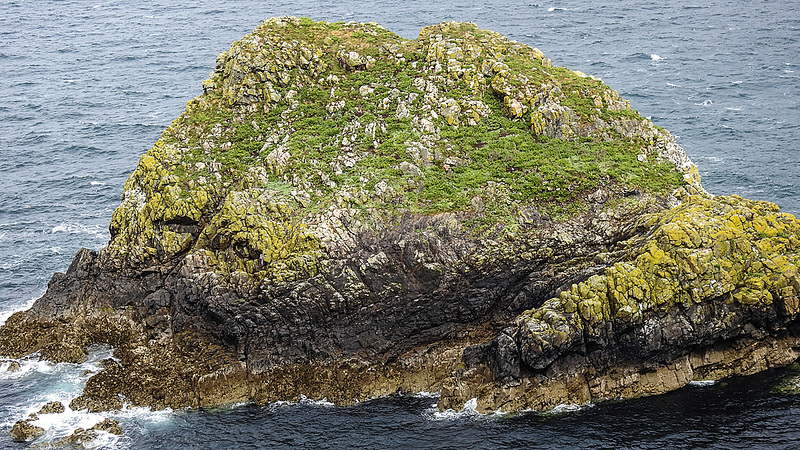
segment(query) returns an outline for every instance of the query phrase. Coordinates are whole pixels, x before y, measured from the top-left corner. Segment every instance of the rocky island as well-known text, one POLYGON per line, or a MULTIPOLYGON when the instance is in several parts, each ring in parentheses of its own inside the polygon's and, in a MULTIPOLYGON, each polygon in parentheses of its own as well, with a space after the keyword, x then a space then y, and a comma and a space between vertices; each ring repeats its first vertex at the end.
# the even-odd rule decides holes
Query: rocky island
POLYGON ((110 220, 111 241, 101 251, 80 250, 66 273, 54 274, 46 292, 30 310, 16 313, 0 329, 0 355, 17 358, 34 353, 51 362, 82 362, 92 344, 110 344, 117 350, 69 407, 97 411, 120 409, 125 404, 158 408, 201 407, 246 401, 262 403, 306 397, 346 404, 402 392, 440 391, 439 407, 458 409, 474 398, 479 411, 539 409, 663 393, 698 380, 744 375, 789 364, 800 356, 800 283, 797 268, 800 222, 769 203, 709 194, 701 187, 698 171, 671 134, 642 117, 600 79, 556 66, 540 51, 470 24, 448 22, 424 28, 417 39, 406 40, 376 24, 315 22, 301 17, 271 18, 220 55, 201 96, 193 99, 140 161, 126 183, 121 203, 110 220))

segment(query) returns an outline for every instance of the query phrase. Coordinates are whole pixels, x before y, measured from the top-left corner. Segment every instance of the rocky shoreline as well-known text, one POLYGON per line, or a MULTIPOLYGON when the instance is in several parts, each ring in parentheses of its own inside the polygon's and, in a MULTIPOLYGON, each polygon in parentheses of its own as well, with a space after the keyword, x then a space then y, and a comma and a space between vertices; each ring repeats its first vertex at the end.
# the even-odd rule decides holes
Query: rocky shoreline
POLYGON ((792 363, 800 356, 797 262, 800 222, 769 203, 706 194, 695 167, 669 133, 643 118, 602 81, 555 66, 541 52, 470 24, 445 23, 423 29, 417 40, 405 40, 375 24, 327 23, 289 17, 268 20, 221 55, 204 89, 140 161, 111 220, 111 241, 101 251, 80 250, 66 273, 54 275, 44 296, 29 310, 14 314, 0 329, 0 354, 14 359, 36 352, 51 362, 82 362, 92 344, 110 344, 117 350, 69 407, 94 411, 119 410, 124 404, 162 408, 203 407, 245 401, 262 403, 306 397, 346 404, 400 392, 441 391, 439 409, 458 409, 475 397, 479 411, 545 409, 558 405, 659 394, 701 380, 748 374, 792 363))

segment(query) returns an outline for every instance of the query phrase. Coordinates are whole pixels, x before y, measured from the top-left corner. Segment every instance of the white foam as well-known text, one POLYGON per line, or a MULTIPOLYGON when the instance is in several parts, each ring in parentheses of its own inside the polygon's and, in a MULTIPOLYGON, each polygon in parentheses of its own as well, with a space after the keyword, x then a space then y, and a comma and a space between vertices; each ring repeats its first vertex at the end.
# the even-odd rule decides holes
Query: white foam
POLYGON ((712 100, 708 99, 706 100, 705 100, 701 103, 693 103, 697 106, 709 106, 713 105, 713 104, 712 100))
POLYGON ((54 371, 54 365, 45 361, 40 361, 37 353, 20 359, 10 359, 8 363, 4 363, 3 369, 0 373, 0 380, 20 380, 36 374, 46 374, 54 371), (11 364, 10 360, 19 363, 19 370, 12 372, 8 372, 7 369, 11 364))
MULTIPOLYGON (((92 373, 101 370, 100 361, 112 357, 113 348, 107 345, 90 347, 87 361, 80 364, 64 363, 54 364, 39 360, 38 353, 14 360, 20 364, 20 370, 16 372, 5 372, 10 362, 0 363, 0 379, 15 379, 22 386, 27 385, 27 379, 40 385, 25 403, 15 406, 20 415, 10 419, 12 423, 39 411, 46 403, 57 401, 66 407, 63 413, 38 414, 38 420, 30 422, 45 429, 45 433, 36 441, 41 442, 52 442, 71 435, 77 428, 89 429, 106 418, 117 419, 121 418, 128 422, 156 422, 164 420, 165 415, 171 416, 172 411, 154 412, 147 408, 130 408, 115 412, 91 413, 85 410, 81 411, 72 410, 69 406, 70 401, 81 393, 86 381, 92 373)), ((86 445, 86 448, 119 448, 128 438, 118 436, 104 432, 98 432, 97 438, 86 445)))
POLYGON ((99 449, 119 449, 128 448, 124 444, 127 439, 123 436, 119 436, 103 431, 99 431, 99 434, 92 440, 83 444, 83 448, 90 449, 98 448, 99 449))
POLYGON ((130 407, 126 406, 121 410, 115 413, 117 417, 141 424, 150 425, 155 425, 168 423, 172 421, 177 413, 173 409, 169 408, 161 410, 153 410, 148 407, 130 407))
POLYGON ((676 87, 681 88, 682 86, 675 84, 674 84, 667 82, 666 85, 672 87, 676 87))
POLYGON ((441 394, 437 392, 433 392, 421 391, 412 395, 412 397, 417 398, 435 398, 437 397, 441 394))
POLYGON ((691 386, 698 387, 706 387, 714 385, 718 383, 718 380, 698 380, 689 382, 690 387, 691 386))
MULTIPOLYGON (((547 416, 556 416, 569 414, 595 407, 595 403, 591 402, 583 405, 575 404, 560 404, 548 410, 543 411, 532 409, 527 409, 519 411, 521 413, 535 413, 547 416)), ((608 400, 607 398, 602 400, 608 400)))
POLYGON ((92 181, 91 180, 90 185, 95 186, 101 186, 106 184, 107 183, 96 181, 92 181))
POLYGON ((742 109, 743 108, 726 107, 726 110, 733 111, 741 111, 742 109))
MULTIPOLYGON (((298 406, 317 407, 331 408, 337 406, 333 403, 329 402, 326 397, 321 400, 316 400, 310 399, 304 395, 301 395, 300 401, 278 401, 272 402, 267 405, 267 409, 274 411, 281 408, 298 406)), ((245 402, 229 405, 227 406, 231 408, 253 405, 249 402, 245 402)), ((355 403, 359 403, 357 400, 355 403)))
MULTIPOLYGON (((64 388, 72 384, 70 392, 60 391, 42 394, 50 401, 70 400, 72 395, 82 390, 82 384, 89 377, 83 374, 87 371, 96 372, 101 370, 100 362, 108 358, 113 358, 113 348, 106 345, 97 345, 89 348, 89 355, 86 362, 80 364, 68 363, 61 363, 55 364, 41 359, 38 352, 31 354, 19 359, 8 359, 6 360, 19 362, 20 370, 13 372, 0 371, 0 379, 23 379, 30 376, 52 374, 57 373, 65 383, 60 383, 59 387, 64 388), (54 394, 57 398, 52 398, 54 394)), ((7 368, 11 363, 5 363, 7 368)))
POLYGON ((665 58, 663 58, 657 54, 650 54, 650 56, 651 60, 656 61, 660 61, 664 59, 665 58))
POLYGON ((33 305, 35 301, 40 297, 38 296, 29 299, 26 303, 19 305, 4 305, 7 306, 11 306, 12 309, 0 311, 0 326, 4 325, 10 316, 19 311, 30 309, 33 305))
POLYGON ((223 406, 227 409, 231 410, 238 409, 244 407, 249 406, 253 404, 252 402, 236 402, 238 403, 234 403, 223 406))
POLYGON ((107 417, 110 413, 91 413, 87 411, 73 411, 66 402, 65 411, 61 413, 54 413, 38 415, 38 420, 30 422, 34 425, 40 426, 45 429, 47 434, 54 438, 71 434, 77 428, 81 428, 86 429, 90 428, 107 417))
POLYGON ((298 404, 314 406, 329 407, 334 407, 335 405, 334 403, 327 401, 327 398, 323 398, 322 400, 315 400, 307 398, 305 395, 301 395, 301 398, 298 404))
POLYGON ((59 225, 57 225, 51 229, 51 233, 86 234, 97 236, 101 236, 106 234, 107 230, 99 225, 87 226, 82 224, 76 223, 61 222, 59 225))
POLYGON ((581 410, 590 405, 564 404, 559 404, 547 412, 551 414, 567 414, 576 412, 581 410))
MULTIPOLYGON (((85 411, 75 411, 68 407, 68 402, 62 402, 65 406, 65 412, 38 415, 38 419, 29 423, 45 429, 45 433, 36 440, 40 442, 53 442, 69 436, 78 428, 89 429, 107 418, 117 420, 125 418, 127 411, 92 413, 85 411)), ((84 444, 84 448, 124 448, 125 437, 98 430, 97 437, 91 441, 84 444)), ((151 411, 147 411, 145 416, 150 415, 151 411)), ((122 425, 123 429, 127 425, 122 425)))
POLYGON ((465 403, 461 411, 456 411, 452 409, 448 409, 444 411, 438 411, 435 404, 432 405, 432 410, 422 415, 429 419, 439 421, 448 421, 466 419, 481 419, 487 417, 477 411, 477 398, 472 398, 465 403))

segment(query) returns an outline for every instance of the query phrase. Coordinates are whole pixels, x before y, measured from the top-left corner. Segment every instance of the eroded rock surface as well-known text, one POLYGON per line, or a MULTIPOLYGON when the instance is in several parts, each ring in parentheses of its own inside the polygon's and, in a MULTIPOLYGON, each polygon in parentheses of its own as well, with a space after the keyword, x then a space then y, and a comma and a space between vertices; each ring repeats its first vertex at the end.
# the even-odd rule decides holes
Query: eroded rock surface
POLYGON ((158 408, 322 398, 342 404, 402 391, 443 391, 440 407, 458 407, 474 396, 483 410, 532 408, 665 392, 697 378, 749 373, 795 360, 799 285, 796 278, 797 221, 770 204, 705 194, 696 168, 668 132, 653 125, 598 79, 555 66, 541 52, 470 24, 445 23, 423 29, 418 40, 405 40, 375 24, 321 23, 290 17, 269 20, 220 55, 203 91, 140 160, 110 221, 111 241, 101 251, 80 250, 66 273, 53 276, 46 293, 30 310, 13 315, 0 330, 0 354, 15 358, 37 351, 48 361, 84 362, 90 344, 108 343, 117 349, 69 407, 97 411, 121 408, 124 403, 158 408))
POLYGON ((56 401, 52 401, 44 405, 37 413, 39 415, 44 414, 59 413, 63 413, 65 410, 65 408, 61 402, 56 401))
POLYGON ((668 212, 651 217, 653 228, 637 239, 642 243, 630 253, 631 258, 608 267, 602 275, 594 275, 547 301, 539 308, 523 313, 491 342, 466 350, 468 366, 444 389, 443 400, 457 405, 477 396, 482 410, 516 409, 524 405, 545 408, 564 403, 581 404, 600 399, 651 395, 678 388, 693 380, 717 379, 733 375, 744 375, 790 364, 800 356, 797 322, 800 287, 797 270, 798 221, 791 215, 779 213, 774 205, 732 197, 694 198, 668 212))
POLYGON ((68 446, 74 448, 85 448, 87 444, 94 444, 94 442, 99 436, 98 432, 102 431, 116 435, 122 435, 123 431, 117 420, 107 418, 88 429, 78 428, 70 435, 55 442, 53 446, 57 447, 68 446))
POLYGON ((41 427, 28 423, 38 419, 32 418, 31 419, 23 420, 16 422, 13 426, 10 431, 11 436, 14 441, 21 442, 32 440, 42 435, 46 431, 41 427))

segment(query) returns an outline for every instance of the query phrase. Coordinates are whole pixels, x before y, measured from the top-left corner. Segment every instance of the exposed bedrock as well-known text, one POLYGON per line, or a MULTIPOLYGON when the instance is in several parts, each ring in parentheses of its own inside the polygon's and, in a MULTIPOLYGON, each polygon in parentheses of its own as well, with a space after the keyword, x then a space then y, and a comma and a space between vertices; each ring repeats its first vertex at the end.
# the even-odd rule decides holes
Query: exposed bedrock
POLYGON ((464 353, 465 367, 446 383, 442 403, 454 407, 476 396, 481 410, 551 407, 561 403, 583 403, 610 398, 642 396, 669 391, 695 380, 714 380, 733 375, 746 375, 792 363, 800 354, 798 322, 800 282, 797 276, 797 220, 791 215, 778 213, 774 205, 748 201, 734 196, 711 199, 696 198, 659 216, 653 229, 641 237, 643 245, 630 255, 635 257, 615 264, 544 303, 541 307, 527 311, 489 342, 468 348, 464 353))
POLYGON ((16 358, 36 352, 50 362, 83 362, 92 344, 111 344, 116 350, 71 405, 72 409, 111 410, 130 404, 161 408, 316 398, 344 404, 399 392, 442 390, 440 408, 458 408, 475 397, 481 410, 516 410, 662 393, 695 380, 746 374, 790 363, 798 357, 798 221, 771 204, 734 197, 712 197, 702 189, 697 170, 671 135, 642 117, 602 81, 552 64, 541 52, 470 24, 445 23, 423 29, 418 40, 405 40, 375 24, 327 23, 289 17, 268 20, 221 55, 203 91, 142 158, 126 183, 122 201, 110 220, 111 241, 101 251, 80 250, 66 273, 54 275, 45 294, 30 310, 14 314, 0 330, 0 356, 16 358))
POLYGON ((528 231, 519 242, 478 241, 453 226, 457 223, 452 215, 404 216, 400 225, 355 237, 358 246, 325 261, 328 273, 286 284, 255 283, 244 274, 234 273, 226 277, 211 271, 197 255, 189 255, 147 274, 108 270, 107 252, 80 251, 67 273, 55 275, 46 294, 28 311, 15 314, 0 332, 5 351, 15 357, 38 350, 50 361, 84 361, 88 344, 109 343, 119 348, 114 355, 121 361, 106 360, 103 371, 88 381, 87 390, 98 388, 108 405, 92 403, 88 398, 80 398, 71 406, 98 410, 122 407, 118 392, 133 402, 160 405, 216 403, 217 385, 231 383, 233 402, 251 398, 271 400, 312 396, 346 403, 399 391, 436 390, 460 360, 462 347, 491 338, 519 314, 575 283, 597 273, 625 252, 615 244, 636 234, 639 215, 665 206, 644 201, 614 215, 589 213, 562 224, 542 223, 528 231), (154 372, 169 370, 174 380, 165 380, 154 372), (130 383, 130 376, 152 393, 138 393, 139 385, 130 383), (152 378, 139 371, 154 371, 152 378))

